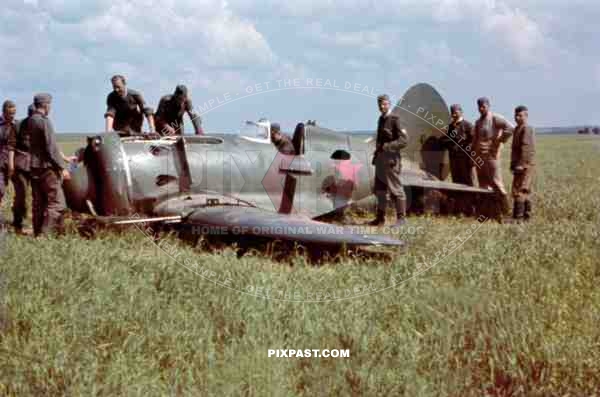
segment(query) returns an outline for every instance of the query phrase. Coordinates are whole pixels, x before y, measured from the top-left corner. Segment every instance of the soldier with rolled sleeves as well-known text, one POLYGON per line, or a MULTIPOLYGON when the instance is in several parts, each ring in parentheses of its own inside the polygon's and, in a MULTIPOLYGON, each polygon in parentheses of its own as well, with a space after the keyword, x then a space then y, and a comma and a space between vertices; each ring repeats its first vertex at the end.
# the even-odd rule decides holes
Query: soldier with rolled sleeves
POLYGON ((388 95, 380 95, 377 100, 381 115, 378 122, 376 141, 376 151, 373 158, 373 163, 375 167, 375 176, 374 193, 377 199, 376 219, 368 223, 373 226, 378 226, 384 224, 387 204, 387 196, 388 192, 395 203, 397 218, 395 226, 400 226, 405 223, 406 209, 406 197, 401 181, 401 150, 408 145, 408 137, 406 132, 401 126, 399 117, 391 113, 391 104, 388 95))
POLYGON ((141 93, 127 87, 125 77, 119 75, 115 75, 110 79, 114 90, 107 97, 107 110, 105 114, 105 118, 106 122, 105 127, 105 132, 115 131, 119 131, 121 136, 128 136, 142 133, 143 120, 145 115, 147 119, 151 134, 155 131, 153 115, 153 110, 147 106, 141 93))
POLYGON ((35 110, 33 104, 28 107, 28 117, 17 124, 17 128, 12 129, 9 139, 8 146, 8 175, 13 185, 15 191, 12 209, 13 213, 13 226, 17 234, 23 234, 23 222, 26 217, 27 211, 27 203, 26 196, 30 181, 30 157, 29 153, 30 149, 29 138, 22 127, 33 114, 35 110))
POLYGON ((507 142, 512 135, 513 129, 513 125, 501 116, 490 111, 490 102, 488 98, 483 97, 476 100, 481 117, 476 122, 474 127, 473 142, 473 149, 476 154, 476 160, 478 164, 477 172, 479 187, 486 189, 491 187, 496 195, 498 203, 501 209, 502 213, 508 212, 510 206, 506 190, 503 183, 500 157, 502 144, 507 142))
POLYGON ((203 135, 202 120, 198 114, 194 111, 191 99, 188 94, 188 88, 184 85, 178 85, 175 90, 174 94, 163 96, 160 101, 154 117, 157 132, 161 135, 184 135, 184 129, 183 115, 187 113, 191 120, 195 131, 195 135, 203 135))
POLYGON ((447 129, 447 133, 441 139, 442 146, 449 151, 450 167, 453 182, 470 186, 474 186, 474 180, 475 176, 474 163, 470 151, 473 138, 473 124, 464 119, 462 107, 458 103, 450 106, 451 121, 447 129))
POLYGON ((53 126, 48 117, 50 112, 52 98, 50 94, 37 94, 34 98, 35 112, 25 121, 22 127, 24 133, 29 137, 30 145, 30 161, 32 192, 33 201, 32 205, 34 234, 38 236, 43 234, 62 231, 63 215, 65 208, 65 199, 61 184, 63 179, 70 179, 69 172, 65 169, 66 165, 61 152, 58 147, 53 126))
POLYGON ((532 205, 529 197, 531 193, 533 176, 535 171, 535 131, 532 127, 528 125, 528 108, 522 105, 515 108, 515 119, 517 126, 515 129, 512 143, 511 160, 510 168, 513 174, 512 192, 513 200, 513 218, 518 221, 522 219, 529 220, 531 217, 532 205))

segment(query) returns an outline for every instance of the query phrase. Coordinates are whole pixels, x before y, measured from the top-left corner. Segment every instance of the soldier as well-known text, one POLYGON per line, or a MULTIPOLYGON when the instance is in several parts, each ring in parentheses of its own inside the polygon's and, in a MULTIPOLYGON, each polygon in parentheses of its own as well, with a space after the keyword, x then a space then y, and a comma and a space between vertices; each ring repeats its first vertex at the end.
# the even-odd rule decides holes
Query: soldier
POLYGON ((35 113, 25 121, 22 127, 22 132, 28 136, 30 141, 30 164, 33 201, 32 205, 34 233, 36 237, 49 232, 61 232, 65 202, 64 195, 61 185, 63 177, 66 180, 70 179, 70 174, 65 168, 63 156, 57 145, 54 130, 52 124, 48 118, 50 112, 52 97, 48 94, 37 94, 34 98, 35 113))
POLYGON ((450 169, 453 182, 463 184, 470 186, 474 186, 474 177, 475 173, 474 166, 474 162, 470 155, 470 151, 465 148, 471 148, 473 133, 473 124, 464 119, 462 107, 458 104, 455 104, 450 107, 451 121, 448 127, 446 135, 441 138, 442 144, 444 148, 448 149, 450 161, 450 169))
POLYGON ((497 200, 503 214, 508 212, 510 206, 505 188, 502 179, 500 156, 502 144, 507 142, 512 135, 513 125, 501 116, 490 112, 490 102, 488 98, 483 97, 476 100, 481 117, 475 123, 473 138, 473 149, 477 156, 476 160, 482 162, 477 170, 479 186, 484 189, 491 187, 496 194, 497 200))
POLYGON ((28 118, 18 123, 19 127, 12 129, 8 141, 8 176, 12 183, 15 191, 12 208, 13 214, 13 226, 17 234, 23 234, 23 222, 27 213, 27 206, 26 199, 27 189, 30 183, 30 173, 29 138, 21 127, 33 115, 34 109, 33 104, 28 107, 28 118))
POLYGON ((107 97, 107 111, 105 115, 106 122, 105 127, 106 132, 114 131, 119 131, 121 136, 128 136, 138 134, 142 132, 144 114, 146 116, 151 134, 155 131, 153 112, 151 108, 146 106, 143 96, 138 92, 132 89, 127 88, 125 77, 120 75, 116 75, 111 78, 113 90, 107 97))
POLYGON ((271 126, 271 140, 280 153, 288 155, 295 155, 295 150, 293 144, 289 137, 282 133, 280 129, 280 125, 277 123, 273 123, 271 126))
POLYGON ((160 101, 154 117, 157 131, 161 135, 184 135, 184 130, 183 116, 186 112, 191 120, 195 130, 195 135, 203 135, 202 120, 198 114, 194 111, 191 99, 188 95, 188 91, 186 85, 178 85, 175 90, 174 94, 163 96, 160 101))
POLYGON ((0 204, 5 194, 9 177, 8 164, 9 166, 9 138, 13 133, 13 131, 17 128, 15 119, 16 109, 16 105, 11 101, 6 100, 3 104, 2 109, 2 117, 0 121, 0 204))
POLYGON ((515 108, 515 119, 517 126, 515 129, 512 143, 511 162, 510 168, 513 174, 512 195, 514 200, 513 207, 513 218, 518 221, 521 219, 530 220, 532 208, 529 198, 535 167, 535 130, 528 125, 528 108, 522 105, 515 108))
POLYGON ((408 137, 406 131, 401 128, 399 117, 391 113, 391 104, 388 95, 382 95, 377 98, 379 109, 381 113, 378 122, 376 142, 376 149, 373 159, 376 177, 374 187, 374 193, 377 198, 377 208, 376 219, 368 223, 373 226, 378 226, 384 224, 387 204, 387 193, 389 192, 395 204, 397 217, 397 221, 394 226, 401 226, 405 223, 406 209, 406 196, 401 181, 401 156, 400 152, 408 143, 408 137))

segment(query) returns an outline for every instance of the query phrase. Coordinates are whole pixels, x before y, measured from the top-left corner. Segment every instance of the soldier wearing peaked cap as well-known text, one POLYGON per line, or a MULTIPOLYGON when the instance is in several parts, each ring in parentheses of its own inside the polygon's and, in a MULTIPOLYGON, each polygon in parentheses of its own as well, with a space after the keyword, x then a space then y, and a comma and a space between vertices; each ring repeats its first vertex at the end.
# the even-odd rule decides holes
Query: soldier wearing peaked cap
POLYGON ((63 215, 65 208, 65 199, 61 184, 63 179, 70 179, 69 172, 65 169, 66 165, 63 156, 58 147, 53 126, 48 117, 51 109, 52 97, 48 94, 37 94, 34 98, 35 112, 22 124, 22 131, 29 137, 30 151, 30 161, 32 192, 33 201, 32 205, 34 234, 38 236, 43 234, 62 231, 63 215))
POLYGON ((399 116, 392 114, 390 98, 386 95, 381 95, 377 98, 379 110, 381 114, 378 120, 376 143, 376 150, 372 161, 375 166, 375 176, 374 193, 377 199, 376 219, 368 223, 373 226, 378 226, 384 224, 387 205, 387 194, 389 193, 395 204, 397 219, 396 225, 400 226, 405 223, 406 209, 406 197, 401 181, 401 150, 408 145, 408 137, 406 132, 401 126, 399 116))
POLYGON ((187 113, 192 122, 196 135, 203 135, 202 123, 202 119, 194 110, 192 101, 188 94, 188 88, 184 85, 178 85, 172 95, 166 95, 161 98, 155 116, 155 120, 157 132, 162 135, 184 135, 184 129, 183 115, 187 113))

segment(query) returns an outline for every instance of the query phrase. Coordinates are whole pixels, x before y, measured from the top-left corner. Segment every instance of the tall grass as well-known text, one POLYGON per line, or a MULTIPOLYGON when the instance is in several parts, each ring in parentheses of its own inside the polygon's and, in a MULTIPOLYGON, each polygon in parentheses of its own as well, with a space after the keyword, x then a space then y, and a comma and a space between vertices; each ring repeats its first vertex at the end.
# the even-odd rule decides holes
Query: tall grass
POLYGON ((215 253, 193 249, 166 236, 182 264, 187 260, 231 280, 231 290, 187 270, 137 232, 120 235, 104 233, 94 240, 81 240, 74 232, 61 239, 18 238, 9 234, 1 258, 0 395, 144 395, 214 395, 275 396, 290 395, 525 396, 600 395, 600 263, 599 256, 600 140, 590 137, 538 137, 538 172, 534 222, 524 226, 485 223, 466 242, 431 269, 389 290, 334 302, 289 302, 254 296, 259 286, 265 290, 299 293, 375 289, 388 285, 390 275, 411 275, 418 263, 431 260, 439 249, 475 223, 473 219, 411 217, 410 224, 423 226, 424 234, 407 235, 409 246, 389 263, 348 259, 338 264, 310 266, 300 257, 290 267, 261 256, 236 257, 231 248, 215 253), (267 358, 267 349, 350 349, 351 358, 267 358))

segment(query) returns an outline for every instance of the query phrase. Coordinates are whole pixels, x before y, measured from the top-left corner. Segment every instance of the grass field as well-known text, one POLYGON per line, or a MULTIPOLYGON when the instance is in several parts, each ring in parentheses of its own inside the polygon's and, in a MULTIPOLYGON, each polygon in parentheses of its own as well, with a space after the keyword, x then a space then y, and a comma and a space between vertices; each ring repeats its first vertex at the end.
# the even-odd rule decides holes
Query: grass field
MULTIPOLYGON (((181 263, 189 260, 203 269, 206 279, 181 266, 137 231, 121 236, 106 233, 93 240, 81 240, 74 232, 59 240, 7 237, 1 254, 0 395, 43 395, 160 396, 164 395, 329 396, 600 396, 600 140, 596 137, 539 136, 538 141, 538 171, 533 222, 525 226, 478 223, 473 219, 412 217, 409 223, 423 232, 405 236, 409 246, 390 263, 348 259, 336 265, 310 266, 300 257, 290 267, 261 256, 248 256, 238 260, 231 248, 214 254, 191 248, 168 237, 167 251, 181 263), (350 349, 350 358, 267 358, 267 349, 350 349), (392 274, 406 278, 471 229, 473 235, 431 269, 386 291, 366 294, 389 284, 392 274), (266 293, 273 298, 316 300, 337 292, 348 299, 330 302, 294 302, 263 298, 266 293), (210 282, 219 277, 232 289, 210 282)), ((72 152, 73 142, 62 142, 66 152, 72 152)), ((8 202, 2 208, 8 216, 8 202)))

